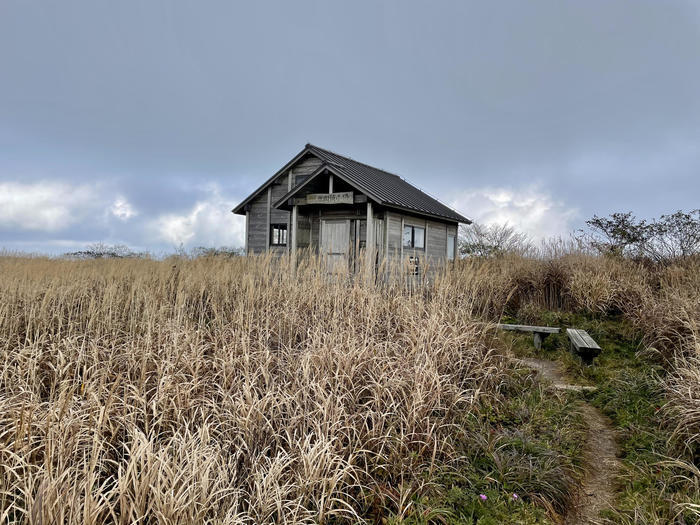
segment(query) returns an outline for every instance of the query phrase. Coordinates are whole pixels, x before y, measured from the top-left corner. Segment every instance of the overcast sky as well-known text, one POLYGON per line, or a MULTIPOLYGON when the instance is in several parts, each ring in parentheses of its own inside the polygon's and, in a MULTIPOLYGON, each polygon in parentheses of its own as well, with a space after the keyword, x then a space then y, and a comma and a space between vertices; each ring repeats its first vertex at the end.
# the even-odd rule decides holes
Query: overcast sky
POLYGON ((356 1, 177 1, 41 2, 2 0, 0 4, 0 248, 59 253, 99 241, 161 252, 180 246, 242 246, 244 221, 229 210, 310 142, 391 171, 480 222, 509 222, 536 237, 568 234, 592 215, 631 210, 641 217, 700 207, 700 1, 597 0, 408 2, 356 1))

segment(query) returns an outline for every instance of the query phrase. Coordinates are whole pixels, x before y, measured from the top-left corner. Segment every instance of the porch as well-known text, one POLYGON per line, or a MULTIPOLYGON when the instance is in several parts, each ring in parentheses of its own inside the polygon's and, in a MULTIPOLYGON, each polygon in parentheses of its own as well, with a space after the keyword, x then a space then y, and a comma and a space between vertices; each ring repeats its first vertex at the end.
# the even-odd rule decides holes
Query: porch
POLYGON ((358 202, 328 205, 297 203, 292 208, 290 223, 290 254, 294 260, 304 252, 323 256, 328 273, 357 273, 361 267, 373 263, 378 264, 384 255, 385 237, 385 219, 383 211, 376 213, 372 203, 367 201, 366 196, 353 196, 353 200, 357 197, 358 202))

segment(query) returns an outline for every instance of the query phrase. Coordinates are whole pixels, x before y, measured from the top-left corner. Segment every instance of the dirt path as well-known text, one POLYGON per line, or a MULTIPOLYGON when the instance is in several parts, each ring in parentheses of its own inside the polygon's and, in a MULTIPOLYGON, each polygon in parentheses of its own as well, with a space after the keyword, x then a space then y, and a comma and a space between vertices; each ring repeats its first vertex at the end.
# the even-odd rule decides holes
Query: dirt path
MULTIPOLYGON (((618 450, 613 429, 610 421, 599 410, 588 403, 582 403, 581 408, 588 427, 585 455, 585 464, 586 472, 581 489, 581 498, 565 517, 564 525, 585 525, 602 523, 598 517, 601 511, 612 506, 615 486, 615 477, 620 465, 617 458, 618 450)), ((568 381, 559 364, 553 361, 530 358, 516 360, 522 364, 537 371, 541 376, 552 383, 554 388, 565 390, 595 390, 595 387, 576 385, 568 381)))
POLYGON ((532 358, 525 358, 523 359, 517 359, 516 362, 535 370, 541 374, 541 376, 550 381, 556 389, 564 390, 585 391, 593 391, 596 387, 572 384, 566 377, 558 363, 554 361, 532 358))

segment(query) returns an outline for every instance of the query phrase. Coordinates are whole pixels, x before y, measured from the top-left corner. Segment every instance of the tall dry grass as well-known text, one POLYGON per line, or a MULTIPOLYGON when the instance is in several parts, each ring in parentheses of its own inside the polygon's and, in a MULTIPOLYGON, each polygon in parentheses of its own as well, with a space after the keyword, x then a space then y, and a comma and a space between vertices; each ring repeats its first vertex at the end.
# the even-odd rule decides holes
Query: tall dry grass
MULTIPOLYGON (((666 411, 675 426, 675 434, 696 460, 696 468, 700 463, 700 259, 691 259, 681 264, 672 266, 661 271, 654 282, 653 289, 648 292, 640 303, 628 313, 645 336, 647 343, 655 349, 665 362, 670 372, 664 383, 670 401, 666 411)), ((697 511, 700 518, 700 507, 697 511)))
POLYGON ((497 396, 507 370, 502 356, 492 348, 489 324, 505 312, 535 320, 539 309, 580 310, 596 315, 622 314, 629 319, 669 371, 664 382, 668 403, 665 410, 679 443, 689 451, 683 463, 691 476, 696 465, 700 427, 700 262, 691 259, 664 268, 579 253, 559 253, 547 258, 506 257, 458 262, 449 272, 438 273, 428 286, 407 286, 406 279, 381 287, 362 279, 347 281, 326 278, 315 259, 305 259, 293 280, 287 261, 262 258, 68 261, 14 256, 0 257, 0 522, 55 523, 153 522, 164 523, 299 523, 372 521, 385 514, 406 515, 417 496, 429 491, 430 474, 457 461, 464 413, 497 396))
POLYGON ((697 461, 700 453, 700 257, 680 259, 669 265, 656 265, 618 258, 596 256, 575 252, 570 254, 558 253, 555 257, 533 258, 510 256, 476 262, 462 260, 450 277, 455 285, 478 272, 479 308, 495 319, 503 311, 515 313, 519 318, 535 322, 542 310, 558 310, 579 311, 594 315, 621 315, 628 319, 643 339, 643 356, 659 360, 669 372, 664 381, 668 402, 665 408, 680 444, 688 449, 689 456, 697 461))
POLYGON ((474 320, 492 306, 483 296, 496 286, 481 268, 437 277, 430 288, 413 291, 326 279, 314 261, 304 263, 292 280, 286 262, 261 258, 67 261, 3 256, 0 260, 0 522, 55 523, 275 523, 360 522, 390 511, 401 516, 422 491, 431 471, 453 460, 455 425, 482 397, 494 395, 503 369, 500 355, 490 348, 486 324, 474 320))

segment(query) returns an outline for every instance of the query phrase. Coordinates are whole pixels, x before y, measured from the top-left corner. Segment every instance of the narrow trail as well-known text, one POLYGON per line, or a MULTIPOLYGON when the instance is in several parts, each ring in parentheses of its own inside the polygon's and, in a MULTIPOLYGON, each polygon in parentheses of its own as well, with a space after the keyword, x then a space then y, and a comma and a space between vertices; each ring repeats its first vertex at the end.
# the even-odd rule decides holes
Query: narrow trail
MULTIPOLYGON (((619 469, 618 449, 612 424, 598 409, 586 402, 581 402, 581 409, 588 428, 584 455, 585 459, 585 476, 582 483, 580 498, 564 518, 564 525, 595 525, 601 523, 599 516, 601 511, 612 506, 615 490, 615 476, 619 469)), ((594 390, 596 388, 569 383, 558 362, 532 358, 516 360, 521 364, 535 370, 556 389, 582 391, 594 390)))

